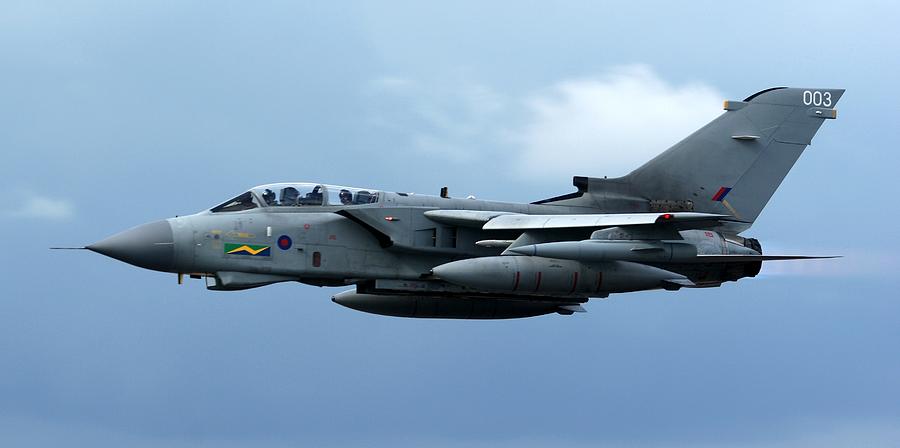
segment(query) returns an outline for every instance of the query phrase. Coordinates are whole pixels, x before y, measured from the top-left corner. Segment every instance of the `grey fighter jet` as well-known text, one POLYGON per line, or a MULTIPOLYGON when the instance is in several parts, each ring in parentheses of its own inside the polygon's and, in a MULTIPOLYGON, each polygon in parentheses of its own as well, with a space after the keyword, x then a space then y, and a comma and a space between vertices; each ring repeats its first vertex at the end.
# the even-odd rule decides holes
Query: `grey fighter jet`
POLYGON ((777 87, 758 92, 741 101, 725 101, 723 114, 623 178, 573 177, 577 192, 524 204, 449 197, 445 188, 439 197, 314 183, 276 183, 253 188, 209 210, 141 225, 85 247, 92 251, 138 266, 154 270, 205 280, 207 289, 218 291, 242 290, 291 281, 321 286, 352 288, 334 295, 332 301, 356 310, 391 316, 432 318, 497 319, 580 312, 589 298, 604 298, 611 294, 658 289, 705 288, 759 274, 763 261, 814 257, 765 255, 758 240, 740 235, 748 230, 824 121, 836 118, 835 106, 845 90, 777 87))

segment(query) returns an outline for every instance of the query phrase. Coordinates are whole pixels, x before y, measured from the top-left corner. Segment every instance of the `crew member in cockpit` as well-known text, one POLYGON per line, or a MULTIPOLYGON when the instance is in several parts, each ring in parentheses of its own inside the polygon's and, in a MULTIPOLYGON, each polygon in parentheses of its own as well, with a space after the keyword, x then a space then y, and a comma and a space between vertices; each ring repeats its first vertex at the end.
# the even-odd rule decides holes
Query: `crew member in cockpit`
POLYGON ((296 206, 299 198, 299 192, 295 187, 290 186, 282 189, 281 194, 280 206, 296 206))
POLYGON ((262 195, 263 200, 265 201, 266 205, 271 206, 272 206, 276 205, 277 201, 276 200, 276 195, 272 190, 267 188, 262 195))
POLYGON ((349 190, 343 189, 342 189, 339 194, 340 202, 344 205, 348 205, 352 203, 352 198, 353 198, 352 194, 349 190))

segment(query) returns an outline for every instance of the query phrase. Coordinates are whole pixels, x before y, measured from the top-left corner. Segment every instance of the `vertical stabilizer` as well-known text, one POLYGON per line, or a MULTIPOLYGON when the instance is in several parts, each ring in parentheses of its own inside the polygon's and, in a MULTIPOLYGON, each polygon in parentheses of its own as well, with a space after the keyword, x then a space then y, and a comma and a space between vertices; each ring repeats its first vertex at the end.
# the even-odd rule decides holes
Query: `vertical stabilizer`
POLYGON ((726 112, 708 124, 620 180, 628 184, 634 194, 650 201, 690 201, 694 211, 730 214, 743 221, 753 223, 782 181, 825 120, 836 118, 837 112, 834 108, 844 91, 840 89, 791 88, 778 87, 759 92, 741 101, 726 101, 724 105, 726 112))

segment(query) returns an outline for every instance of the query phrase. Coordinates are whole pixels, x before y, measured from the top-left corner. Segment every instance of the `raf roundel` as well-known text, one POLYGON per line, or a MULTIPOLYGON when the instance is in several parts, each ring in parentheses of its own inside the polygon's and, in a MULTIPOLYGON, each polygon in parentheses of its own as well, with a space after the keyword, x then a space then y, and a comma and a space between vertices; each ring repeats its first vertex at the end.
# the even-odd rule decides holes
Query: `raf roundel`
POLYGON ((287 250, 291 248, 292 244, 292 241, 290 237, 286 235, 283 235, 278 238, 277 243, 278 247, 283 250, 287 250))

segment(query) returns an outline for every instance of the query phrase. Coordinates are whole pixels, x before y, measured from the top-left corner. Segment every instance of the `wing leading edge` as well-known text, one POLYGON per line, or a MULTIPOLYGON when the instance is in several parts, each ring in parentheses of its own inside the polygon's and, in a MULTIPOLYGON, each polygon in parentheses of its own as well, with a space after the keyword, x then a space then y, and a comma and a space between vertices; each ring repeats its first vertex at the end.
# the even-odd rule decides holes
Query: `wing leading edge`
POLYGON ((483 227, 484 230, 523 230, 582 228, 597 228, 642 225, 669 224, 681 229, 701 229, 715 227, 726 222, 740 222, 733 217, 728 215, 690 212, 674 212, 672 213, 633 213, 611 214, 577 214, 555 215, 503 215, 494 217, 486 222, 483 227))

